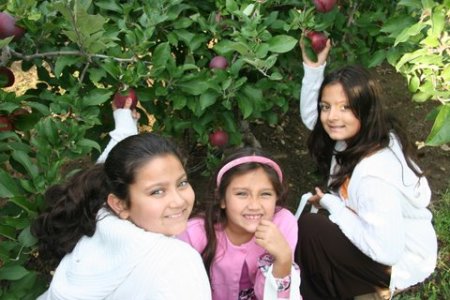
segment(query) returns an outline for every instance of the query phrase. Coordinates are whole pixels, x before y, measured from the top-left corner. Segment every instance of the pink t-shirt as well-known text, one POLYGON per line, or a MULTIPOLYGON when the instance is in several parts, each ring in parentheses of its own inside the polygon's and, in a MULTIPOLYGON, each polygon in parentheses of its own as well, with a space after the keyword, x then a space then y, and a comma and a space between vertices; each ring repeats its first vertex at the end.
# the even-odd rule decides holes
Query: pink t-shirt
MULTIPOLYGON (((211 268, 211 278, 212 296, 213 300, 246 299, 254 299, 252 288, 257 299, 263 299, 266 277, 263 273, 269 268, 261 267, 261 261, 272 263, 266 251, 256 243, 254 238, 244 244, 237 246, 232 244, 223 230, 216 230, 217 240, 217 249, 214 261, 211 268)), ((282 233, 294 253, 297 242, 297 235, 298 227, 296 217, 288 210, 283 208, 279 208, 272 220, 282 233)), ((188 223, 187 230, 178 237, 192 245, 200 254, 206 246, 207 242, 204 225, 204 220, 201 218, 193 218, 188 223)))

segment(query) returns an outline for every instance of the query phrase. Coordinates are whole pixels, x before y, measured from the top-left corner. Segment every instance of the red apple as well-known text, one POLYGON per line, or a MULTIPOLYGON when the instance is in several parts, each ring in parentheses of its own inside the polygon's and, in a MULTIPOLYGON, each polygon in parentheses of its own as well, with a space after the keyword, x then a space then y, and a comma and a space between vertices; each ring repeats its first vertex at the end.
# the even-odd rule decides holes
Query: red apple
POLYGON ((224 131, 220 129, 217 130, 209 134, 209 141, 212 146, 219 147, 223 147, 228 144, 228 140, 229 138, 227 132, 224 131))
POLYGON ((11 121, 8 117, 4 115, 0 115, 0 132, 9 131, 13 130, 13 126, 11 121))
POLYGON ((225 69, 228 67, 228 63, 226 58, 222 56, 217 56, 213 57, 209 64, 209 67, 212 69, 225 69))
POLYGON ((317 11, 323 13, 324 13, 328 12, 332 10, 336 3, 336 0, 315 0, 313 1, 317 11))
POLYGON ((123 108, 128 97, 132 99, 131 109, 135 109, 138 101, 137 96, 134 89, 132 88, 127 89, 129 90, 122 91, 118 91, 114 94, 113 101, 114 105, 118 108, 123 108))
POLYGON ((0 87, 4 88, 9 87, 13 85, 15 81, 15 77, 13 73, 9 68, 2 66, 0 66, 0 87))
POLYGON ((12 16, 7 13, 1 12, 0 13, 0 39, 4 39, 11 36, 15 36, 13 40, 19 40, 25 33, 25 29, 16 25, 16 19, 12 16))
POLYGON ((326 44, 328 38, 327 37, 324 33, 312 31, 311 31, 307 33, 307 37, 310 39, 312 48, 316 54, 319 53, 325 48, 326 44))

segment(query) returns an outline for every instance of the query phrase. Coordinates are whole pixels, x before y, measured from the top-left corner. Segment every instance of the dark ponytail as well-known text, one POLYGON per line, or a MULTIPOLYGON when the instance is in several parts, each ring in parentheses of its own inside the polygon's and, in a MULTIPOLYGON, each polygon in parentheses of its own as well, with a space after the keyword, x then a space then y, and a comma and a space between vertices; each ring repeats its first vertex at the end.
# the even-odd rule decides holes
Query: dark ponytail
POLYGON ((94 235, 96 224, 96 215, 100 208, 104 205, 110 190, 110 185, 103 168, 103 164, 98 164, 86 170, 76 173, 67 183, 55 185, 49 188, 46 192, 44 196, 47 206, 44 212, 41 213, 33 223, 31 229, 32 234, 39 240, 38 249, 41 258, 51 264, 57 263, 66 254, 72 251, 78 241, 83 235, 90 236, 94 235))

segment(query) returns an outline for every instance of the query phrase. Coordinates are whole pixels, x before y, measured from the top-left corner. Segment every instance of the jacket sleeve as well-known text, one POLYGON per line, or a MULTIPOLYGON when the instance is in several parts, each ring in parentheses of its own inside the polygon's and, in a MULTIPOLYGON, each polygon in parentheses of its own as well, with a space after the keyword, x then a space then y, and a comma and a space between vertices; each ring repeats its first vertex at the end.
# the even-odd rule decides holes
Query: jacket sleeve
POLYGON ((400 202, 402 195, 395 187, 379 178, 375 177, 367 176, 361 179, 357 187, 349 196, 349 198, 354 197, 351 201, 356 206, 351 208, 347 207, 342 199, 335 195, 327 194, 321 199, 320 204, 330 212, 330 220, 338 225, 341 230, 352 243, 365 254, 375 261, 387 265, 394 265, 400 258, 405 246, 405 232, 400 202))
POLYGON ((104 163, 109 153, 114 146, 122 140, 130 136, 138 133, 137 124, 136 120, 133 119, 130 109, 116 109, 113 113, 115 124, 115 129, 109 133, 111 138, 109 142, 104 150, 98 158, 96 163, 104 163))
POLYGON ((193 247, 198 253, 202 253, 205 248, 207 244, 206 233, 205 234, 204 224, 203 220, 198 218, 194 218, 188 221, 187 229, 176 237, 187 243, 193 247))
POLYGON ((319 91, 324 78, 324 70, 327 64, 317 67, 311 67, 303 63, 304 69, 304 77, 303 77, 300 95, 300 113, 302 121, 309 130, 312 130, 318 119, 317 104, 319 95, 319 91))
MULTIPOLYGON (((287 299, 296 300, 301 299, 299 288, 300 288, 300 269, 295 263, 293 257, 290 275, 283 278, 275 278, 272 273, 273 265, 273 259, 271 255, 267 254, 260 258, 258 264, 259 264, 255 280, 255 294, 257 299, 273 300, 282 299, 287 299)), ((289 211, 288 213, 283 209, 278 218, 280 222, 275 222, 285 237, 293 253, 294 254, 297 243, 298 235, 298 225, 295 217, 289 211)))

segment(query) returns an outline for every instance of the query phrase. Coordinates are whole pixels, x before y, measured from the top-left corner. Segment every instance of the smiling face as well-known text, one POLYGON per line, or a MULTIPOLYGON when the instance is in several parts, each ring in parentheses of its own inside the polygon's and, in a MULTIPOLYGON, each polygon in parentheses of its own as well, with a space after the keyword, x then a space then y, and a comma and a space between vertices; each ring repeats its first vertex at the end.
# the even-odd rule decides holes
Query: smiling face
POLYGON ((333 141, 345 141, 354 137, 360 131, 361 123, 350 107, 348 99, 341 84, 339 83, 334 83, 328 85, 323 88, 320 104, 320 120, 324 129, 333 141))
POLYGON ((192 210, 195 196, 192 188, 187 179, 186 173, 179 159, 173 155, 168 154, 154 157, 137 170, 134 183, 129 186, 130 207, 116 213, 122 218, 131 220, 136 225, 148 231, 159 233, 169 236, 176 235, 184 231, 187 225, 187 220, 192 210))
POLYGON ((227 221, 225 230, 229 239, 235 244, 241 244, 247 242, 253 237, 257 227, 262 219, 272 220, 275 210, 277 199, 277 194, 266 172, 260 167, 245 173, 233 176, 225 192, 225 199, 222 200, 221 207, 226 210, 227 221))

